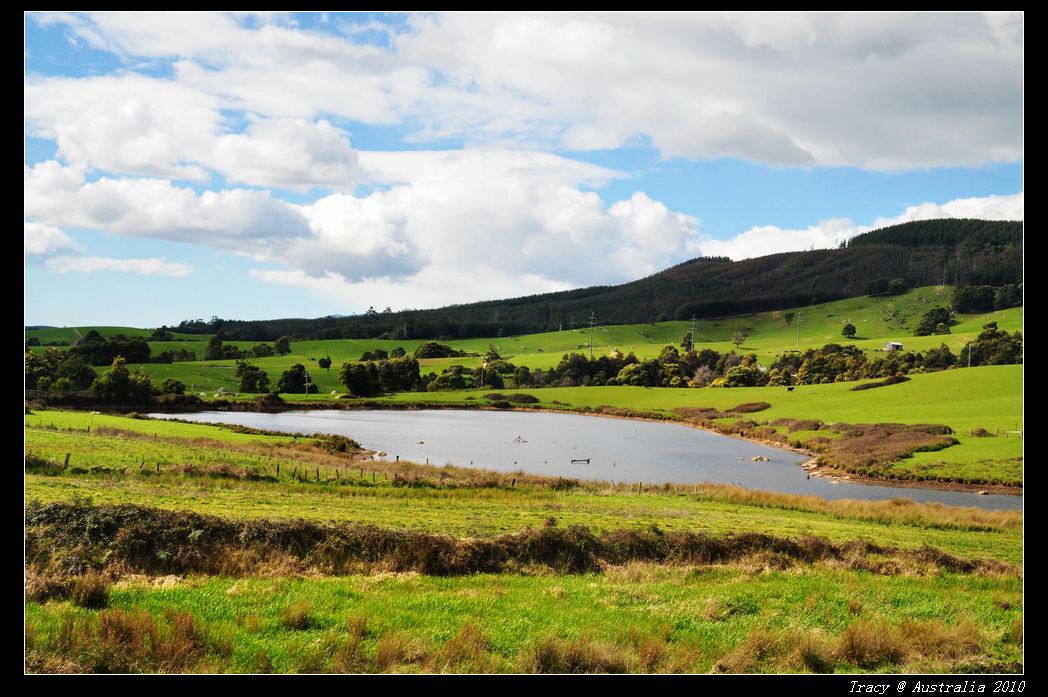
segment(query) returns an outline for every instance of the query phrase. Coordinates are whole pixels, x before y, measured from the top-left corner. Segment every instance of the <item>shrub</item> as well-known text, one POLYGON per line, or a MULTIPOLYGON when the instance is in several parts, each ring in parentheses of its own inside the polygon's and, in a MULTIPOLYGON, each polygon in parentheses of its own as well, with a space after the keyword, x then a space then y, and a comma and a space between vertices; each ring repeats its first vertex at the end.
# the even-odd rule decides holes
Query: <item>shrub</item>
POLYGON ((103 574, 97 572, 89 571, 74 580, 71 593, 71 598, 74 604, 85 609, 102 609, 109 606, 109 582, 103 574))

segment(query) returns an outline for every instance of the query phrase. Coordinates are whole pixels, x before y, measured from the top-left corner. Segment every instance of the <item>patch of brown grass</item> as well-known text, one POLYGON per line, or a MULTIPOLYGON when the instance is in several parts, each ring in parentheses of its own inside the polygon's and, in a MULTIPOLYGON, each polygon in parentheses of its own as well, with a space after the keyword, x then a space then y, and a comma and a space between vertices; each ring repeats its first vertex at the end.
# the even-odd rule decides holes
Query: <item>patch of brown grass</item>
POLYGON ((867 669, 901 663, 907 651, 905 646, 896 633, 883 622, 858 622, 846 628, 839 638, 836 650, 837 657, 841 660, 867 669))
POLYGON ((228 654, 230 647, 210 642, 205 631, 189 613, 166 610, 160 620, 144 610, 130 611, 115 608, 104 610, 97 615, 78 616, 71 613, 65 616, 57 630, 44 645, 38 640, 33 667, 45 671, 59 663, 75 672, 116 673, 173 673, 188 672, 199 666, 208 653, 228 654))
POLYGON ((375 663, 379 671, 387 672, 401 665, 419 663, 425 656, 425 652, 412 640, 399 630, 383 635, 376 648, 375 663))
POLYGON ((70 596, 74 605, 87 609, 103 609, 109 606, 110 580, 105 574, 94 571, 89 571, 74 579, 73 579, 70 596))
POLYGON ((298 601, 284 608, 281 613, 280 620, 280 625, 287 629, 300 631, 309 629, 316 624, 311 614, 312 607, 307 601, 298 601))
POLYGON ((626 651, 619 647, 586 639, 567 640, 555 637, 548 637, 539 641, 532 649, 525 662, 530 672, 537 673, 564 674, 589 673, 626 673, 629 669, 630 661, 626 651))

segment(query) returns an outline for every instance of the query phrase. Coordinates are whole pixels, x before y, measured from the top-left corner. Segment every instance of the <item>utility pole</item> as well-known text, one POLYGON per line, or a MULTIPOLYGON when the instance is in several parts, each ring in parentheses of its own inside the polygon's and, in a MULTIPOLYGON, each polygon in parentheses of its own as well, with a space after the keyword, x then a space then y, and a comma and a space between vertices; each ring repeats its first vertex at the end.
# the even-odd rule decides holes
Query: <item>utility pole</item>
POLYGON ((694 352, 695 342, 695 338, 697 330, 697 318, 693 315, 690 322, 690 343, 689 350, 694 352))
POLYGON ((589 357, 592 362, 593 356, 593 331, 596 319, 595 320, 595 315, 592 311, 589 320, 590 327, 589 348, 589 357))
POLYGON ((799 315, 796 317, 797 327, 797 339, 796 343, 799 348, 800 331, 803 318, 803 315, 799 315))

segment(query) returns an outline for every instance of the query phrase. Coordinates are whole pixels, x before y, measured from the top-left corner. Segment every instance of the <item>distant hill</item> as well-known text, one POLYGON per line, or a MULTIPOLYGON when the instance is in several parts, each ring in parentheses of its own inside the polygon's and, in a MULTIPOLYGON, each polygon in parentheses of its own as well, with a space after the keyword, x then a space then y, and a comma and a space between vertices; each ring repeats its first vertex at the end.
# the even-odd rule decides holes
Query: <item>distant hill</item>
POLYGON ((873 280, 902 278, 911 286, 942 284, 960 285, 1022 283, 1023 222, 944 219, 905 223, 872 231, 856 237, 838 249, 783 253, 734 262, 724 257, 693 259, 639 280, 616 286, 603 286, 432 309, 310 319, 185 321, 176 330, 188 333, 222 332, 230 340, 271 340, 287 334, 307 339, 367 338, 463 338, 522 334, 555 330, 570 323, 582 326, 593 312, 600 324, 633 324, 668 319, 704 318, 796 307, 862 295, 873 280))

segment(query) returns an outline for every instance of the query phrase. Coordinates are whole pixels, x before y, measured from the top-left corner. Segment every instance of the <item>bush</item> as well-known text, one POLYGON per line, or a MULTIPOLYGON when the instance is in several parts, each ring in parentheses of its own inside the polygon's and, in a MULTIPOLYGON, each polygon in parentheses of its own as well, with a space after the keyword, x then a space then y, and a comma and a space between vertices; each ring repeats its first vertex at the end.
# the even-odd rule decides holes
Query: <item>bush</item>
POLYGON ((109 606, 109 582, 103 574, 97 572, 89 571, 74 580, 72 587, 71 596, 74 605, 87 609, 102 609, 109 606))

